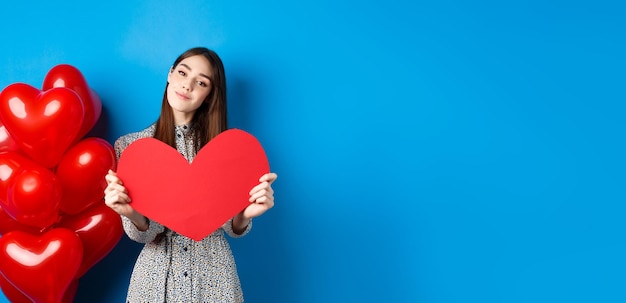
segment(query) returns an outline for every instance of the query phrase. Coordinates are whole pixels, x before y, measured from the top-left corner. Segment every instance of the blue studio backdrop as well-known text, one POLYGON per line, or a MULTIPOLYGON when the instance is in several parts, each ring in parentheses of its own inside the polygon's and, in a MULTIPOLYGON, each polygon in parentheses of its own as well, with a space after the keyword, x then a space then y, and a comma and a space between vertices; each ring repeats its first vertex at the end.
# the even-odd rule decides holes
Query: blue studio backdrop
MULTIPOLYGON (((265 147, 273 171, 278 172, 275 207, 257 220, 249 236, 231 240, 247 302, 422 302, 426 303, 503 302, 626 302, 625 188, 626 74, 626 6, 620 1, 457 1, 285 1, 122 1, 10 1, 0 8, 0 88, 22 81, 39 88, 48 69, 63 62, 78 67, 102 100, 101 133, 110 143, 123 134, 144 128, 157 118, 168 69, 176 56, 191 46, 206 46, 217 51, 225 63, 228 86, 230 126, 252 132, 265 147)), ((132 266, 141 247, 124 236, 115 249, 80 280, 75 302, 124 302, 132 266)))

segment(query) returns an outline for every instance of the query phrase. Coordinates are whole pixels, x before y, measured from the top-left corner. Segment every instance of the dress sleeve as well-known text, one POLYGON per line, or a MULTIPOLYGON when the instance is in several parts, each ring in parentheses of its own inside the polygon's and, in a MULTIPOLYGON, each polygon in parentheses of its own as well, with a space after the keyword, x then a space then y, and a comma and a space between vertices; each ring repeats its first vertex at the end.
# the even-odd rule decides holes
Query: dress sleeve
MULTIPOLYGON (((138 230, 131 220, 124 216, 121 216, 124 230, 127 235, 130 239, 140 243, 148 243, 153 241, 158 234, 162 233, 165 229, 163 225, 149 219, 149 228, 145 231, 138 230)), ((146 137, 151 135, 152 127, 140 132, 128 134, 117 139, 114 143, 114 148, 118 162, 123 152, 131 143, 140 138, 146 137)))
POLYGON ((248 225, 247 225, 245 229, 241 234, 237 234, 233 231, 232 222, 232 218, 227 221, 227 222, 223 224, 222 228, 230 237, 235 238, 243 237, 245 235, 251 230, 252 226, 252 221, 251 219, 248 225))
POLYGON ((114 143, 114 148, 116 156, 116 160, 117 158, 118 162, 123 151, 128 145, 128 144, 125 139, 126 138, 120 137, 122 138, 118 138, 114 143))
POLYGON ((145 231, 141 231, 133 224, 131 220, 124 216, 121 216, 124 230, 128 237, 132 240, 141 243, 148 243, 154 241, 157 235, 161 233, 165 230, 164 226, 154 221, 148 219, 149 221, 149 228, 145 231))

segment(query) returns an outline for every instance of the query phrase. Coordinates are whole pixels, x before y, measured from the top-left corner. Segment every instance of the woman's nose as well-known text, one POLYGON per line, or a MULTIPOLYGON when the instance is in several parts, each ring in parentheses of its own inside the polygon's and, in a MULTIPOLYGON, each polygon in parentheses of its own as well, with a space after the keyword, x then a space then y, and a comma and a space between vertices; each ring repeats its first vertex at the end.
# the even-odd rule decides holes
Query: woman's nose
POLYGON ((191 90, 191 81, 186 79, 184 80, 182 80, 181 85, 182 88, 187 90, 191 90))

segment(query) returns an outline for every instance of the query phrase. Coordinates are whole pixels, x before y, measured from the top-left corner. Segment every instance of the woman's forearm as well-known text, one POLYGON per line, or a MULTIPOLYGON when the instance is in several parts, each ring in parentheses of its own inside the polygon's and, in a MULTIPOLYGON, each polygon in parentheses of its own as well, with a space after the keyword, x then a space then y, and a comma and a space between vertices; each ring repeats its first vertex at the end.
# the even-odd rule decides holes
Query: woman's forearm
POLYGON ((239 235, 243 233, 250 222, 250 219, 248 219, 243 216, 243 212, 238 214, 233 218, 232 223, 233 232, 239 235))
POLYGON ((148 230, 149 226, 149 220, 145 216, 140 213, 136 211, 134 211, 128 218, 130 219, 132 223, 136 226, 138 230, 143 231, 144 231, 148 230))

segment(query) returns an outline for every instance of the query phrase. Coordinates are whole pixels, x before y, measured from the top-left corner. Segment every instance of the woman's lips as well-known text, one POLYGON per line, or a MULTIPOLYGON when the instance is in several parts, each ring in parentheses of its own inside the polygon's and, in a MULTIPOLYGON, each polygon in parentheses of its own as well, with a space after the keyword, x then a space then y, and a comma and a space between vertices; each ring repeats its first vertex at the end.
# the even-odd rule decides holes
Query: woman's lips
POLYGON ((189 100, 190 98, 190 97, 184 94, 177 92, 176 91, 176 95, 180 97, 181 99, 185 100, 189 100))

